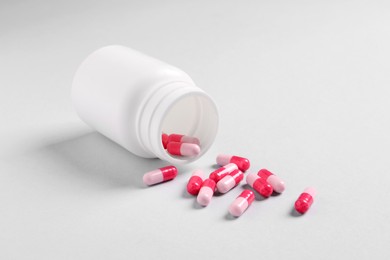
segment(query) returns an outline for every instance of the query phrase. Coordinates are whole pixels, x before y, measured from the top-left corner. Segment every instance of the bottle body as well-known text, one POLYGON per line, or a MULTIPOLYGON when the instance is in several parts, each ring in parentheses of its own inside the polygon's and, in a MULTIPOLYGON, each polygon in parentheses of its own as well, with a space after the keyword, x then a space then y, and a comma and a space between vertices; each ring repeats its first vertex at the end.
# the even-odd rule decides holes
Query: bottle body
POLYGON ((185 163, 195 160, 205 153, 214 141, 218 127, 218 112, 214 102, 204 91, 197 87, 190 77, 179 69, 129 48, 121 46, 107 46, 96 51, 87 57, 78 69, 73 80, 72 93, 73 104, 82 120, 96 130, 136 155, 147 158, 159 158, 174 163, 185 163), (179 158, 169 155, 163 147, 161 138, 163 133, 172 134, 182 134, 199 137, 202 151, 196 158, 179 158))

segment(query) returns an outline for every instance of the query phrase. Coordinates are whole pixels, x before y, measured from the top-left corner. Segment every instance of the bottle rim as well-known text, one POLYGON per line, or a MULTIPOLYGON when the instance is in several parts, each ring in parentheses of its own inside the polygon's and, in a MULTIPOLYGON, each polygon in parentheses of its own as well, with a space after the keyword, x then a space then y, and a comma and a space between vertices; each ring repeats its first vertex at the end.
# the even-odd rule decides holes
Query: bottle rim
POLYGON ((211 97, 198 87, 190 85, 186 82, 173 82, 159 88, 148 100, 139 119, 139 129, 138 133, 141 146, 149 153, 161 159, 169 162, 173 164, 186 164, 197 160, 203 156, 211 147, 217 135, 219 122, 218 109, 215 103, 211 97), (186 100, 193 100, 197 102, 188 102, 188 104, 193 103, 198 105, 190 108, 197 111, 198 116, 193 120, 197 120, 189 134, 192 134, 201 136, 201 150, 200 154, 194 157, 179 157, 171 155, 165 150, 162 144, 162 136, 164 123, 170 112, 177 106, 182 106, 186 100))

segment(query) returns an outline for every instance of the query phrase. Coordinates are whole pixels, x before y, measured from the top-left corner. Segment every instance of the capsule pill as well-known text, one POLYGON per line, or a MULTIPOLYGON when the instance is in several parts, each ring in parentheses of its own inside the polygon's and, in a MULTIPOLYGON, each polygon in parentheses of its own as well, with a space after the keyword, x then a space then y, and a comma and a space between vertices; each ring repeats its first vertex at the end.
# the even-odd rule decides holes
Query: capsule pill
POLYGON ((273 190, 272 186, 264 179, 259 177, 258 175, 254 173, 251 173, 247 175, 246 180, 247 184, 250 186, 257 192, 262 196, 266 198, 270 196, 272 194, 273 190))
POLYGON ((216 188, 216 184, 214 180, 210 179, 206 179, 203 183, 201 188, 199 192, 197 197, 197 201, 200 205, 205 206, 207 206, 210 202, 214 194, 216 188))
POLYGON ((197 156, 200 152, 200 147, 196 144, 190 143, 172 142, 168 142, 167 147, 167 151, 172 155, 182 156, 191 157, 197 156))
POLYGON ((238 169, 237 165, 233 163, 230 163, 224 166, 219 168, 211 173, 210 172, 209 178, 214 180, 217 183, 224 177, 230 173, 238 169))
POLYGON ((174 166, 168 166, 161 168, 145 173, 143 177, 143 182, 147 185, 152 185, 170 180, 174 179, 177 175, 177 168, 174 166))
POLYGON ((272 187, 274 191, 278 193, 282 193, 285 189, 285 183, 279 177, 275 175, 271 172, 266 169, 262 169, 258 172, 258 176, 266 180, 272 187))
POLYGON ((237 169, 230 173, 220 180, 217 184, 217 190, 221 193, 226 193, 232 189, 236 186, 243 180, 244 176, 243 172, 237 169))
POLYGON ((229 213, 234 216, 237 217, 241 216, 245 211, 252 203, 253 202, 255 197, 253 192, 250 190, 244 190, 234 201, 230 206, 229 209, 229 213))
POLYGON ((224 166, 230 163, 235 163, 238 167, 238 169, 244 172, 249 169, 250 165, 250 161, 246 158, 241 157, 237 156, 222 154, 221 154, 217 156, 216 161, 218 165, 223 166, 224 166))

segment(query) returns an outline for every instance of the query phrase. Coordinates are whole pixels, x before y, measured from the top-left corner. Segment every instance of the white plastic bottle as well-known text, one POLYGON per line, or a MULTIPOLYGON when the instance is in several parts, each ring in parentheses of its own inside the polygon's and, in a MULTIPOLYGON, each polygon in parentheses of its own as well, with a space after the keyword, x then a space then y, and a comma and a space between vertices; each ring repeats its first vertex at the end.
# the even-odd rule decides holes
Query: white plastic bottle
POLYGON ((175 164, 186 163, 196 160, 204 154, 211 146, 216 136, 218 128, 218 112, 215 104, 211 97, 195 85, 191 78, 181 70, 158 60, 126 47, 114 45, 101 48, 89 55, 82 63, 78 69, 73 80, 72 95, 73 103, 81 119, 96 130, 136 155, 147 158, 159 158, 175 164), (199 138, 200 142, 201 152, 197 157, 178 157, 170 155, 164 148, 162 144, 162 133, 173 134, 182 134, 199 138))

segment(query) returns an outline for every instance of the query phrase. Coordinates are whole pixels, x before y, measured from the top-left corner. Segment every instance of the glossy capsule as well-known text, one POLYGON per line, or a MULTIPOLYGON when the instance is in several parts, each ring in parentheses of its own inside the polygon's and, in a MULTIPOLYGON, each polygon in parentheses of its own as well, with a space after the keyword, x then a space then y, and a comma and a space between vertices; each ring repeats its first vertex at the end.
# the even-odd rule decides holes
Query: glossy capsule
POLYGON ((198 194, 200 190, 204 180, 204 172, 201 170, 195 170, 189 180, 187 184, 187 192, 192 195, 194 195, 194 196, 198 194))
POLYGON ((254 193, 250 190, 244 190, 234 201, 230 206, 229 209, 229 213, 234 216, 237 217, 241 216, 245 211, 252 203, 253 202, 255 197, 254 193))
POLYGON ((145 173, 143 177, 143 182, 147 185, 152 185, 170 180, 174 179, 177 175, 177 168, 174 166, 168 166, 161 168, 145 173))
POLYGON ((221 193, 226 193, 232 189, 236 186, 243 180, 244 176, 243 172, 237 169, 230 173, 220 180, 217 184, 217 190, 221 193))
POLYGON ((162 142, 164 149, 167 149, 168 140, 169 136, 167 134, 163 133, 162 136, 162 142))
POLYGON ((241 157, 237 156, 222 154, 221 154, 217 156, 216 161, 218 165, 223 166, 224 166, 230 163, 235 163, 238 167, 238 169, 244 172, 249 169, 250 165, 250 161, 246 158, 241 157))
POLYGON ((168 142, 167 147, 167 151, 172 155, 182 156, 191 157, 197 156, 200 152, 200 147, 196 144, 189 143, 173 142, 168 142))
POLYGON ((190 136, 183 135, 177 134, 170 134, 168 138, 168 143, 171 142, 178 142, 187 143, 191 143, 195 144, 200 145, 200 142, 198 138, 190 136))
POLYGON ((264 179, 259 177, 257 174, 253 173, 247 175, 246 180, 247 184, 250 186, 257 192, 262 196, 266 198, 270 196, 272 194, 273 190, 272 186, 264 179))
POLYGON ((278 193, 282 193, 285 189, 285 183, 279 177, 275 175, 271 172, 266 169, 261 169, 258 173, 257 175, 262 178, 266 180, 272 187, 274 191, 278 193))
POLYGON ((230 163, 224 166, 219 168, 211 173, 210 172, 209 178, 213 180, 217 183, 223 178, 230 173, 238 169, 237 165, 233 163, 230 163))
POLYGON ((296 211, 302 214, 306 213, 308 211, 312 204, 314 200, 315 194, 316 196, 316 191, 314 188, 310 187, 308 188, 306 188, 296 201, 294 206, 295 206, 296 211))
POLYGON ((211 179, 206 179, 203 183, 201 188, 199 192, 197 197, 197 201, 200 205, 205 206, 207 206, 210 202, 213 196, 215 191, 216 185, 215 181, 211 179))

